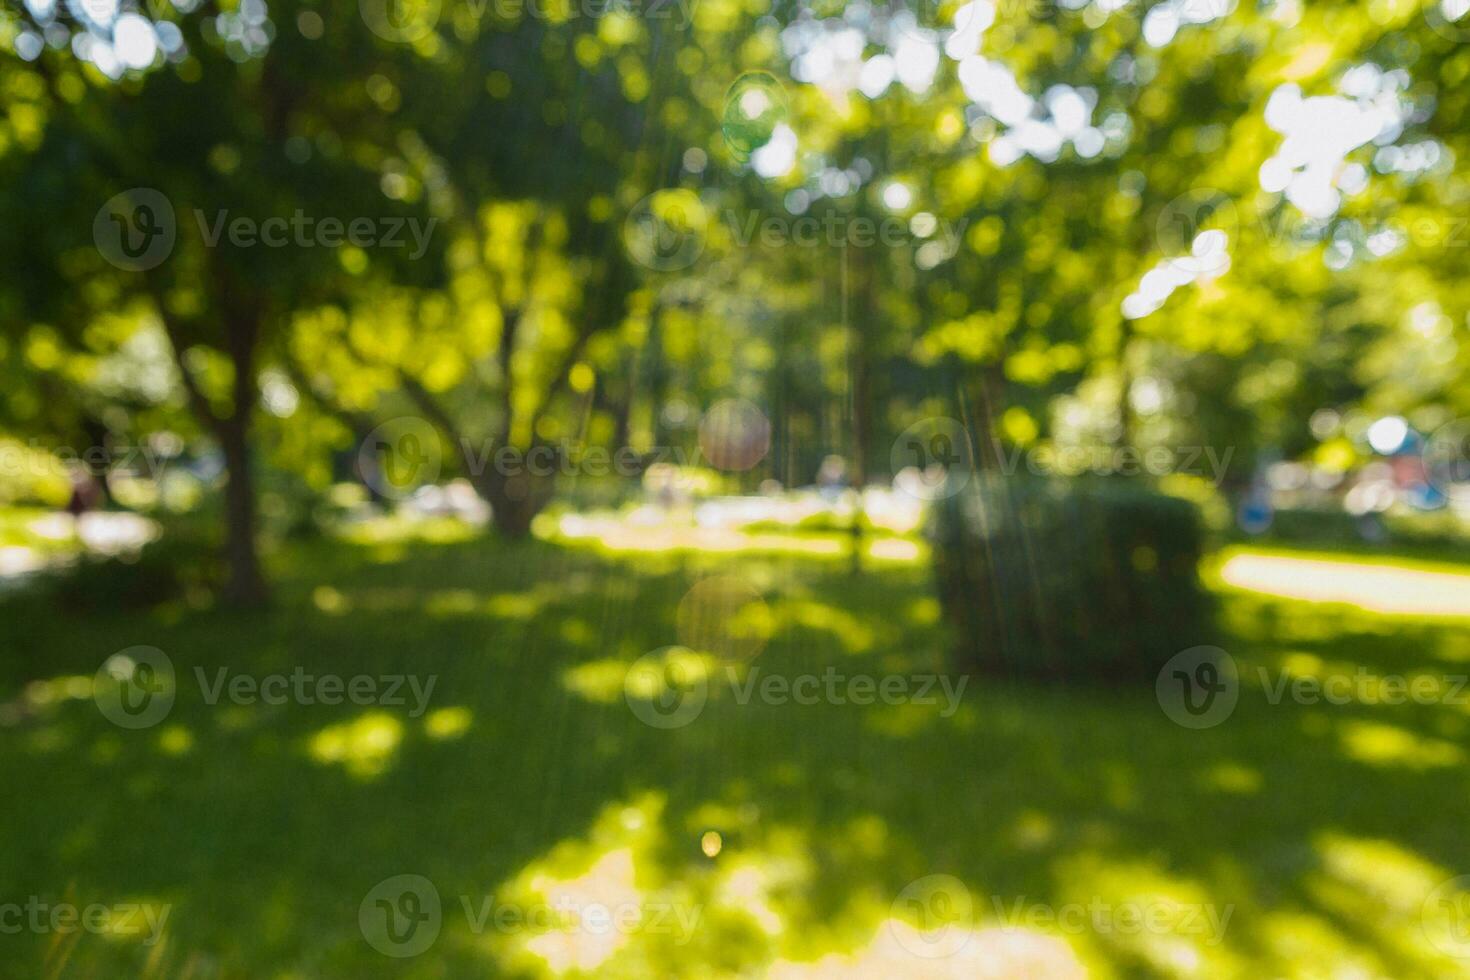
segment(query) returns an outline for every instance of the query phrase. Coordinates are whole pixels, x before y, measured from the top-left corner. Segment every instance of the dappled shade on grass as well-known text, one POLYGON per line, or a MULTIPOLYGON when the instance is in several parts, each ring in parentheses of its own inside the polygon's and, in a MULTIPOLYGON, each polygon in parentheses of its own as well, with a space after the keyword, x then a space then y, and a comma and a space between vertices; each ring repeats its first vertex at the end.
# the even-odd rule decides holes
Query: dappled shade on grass
POLYGON ((1240 664, 1244 694, 1228 722, 1201 733, 1170 724, 1150 687, 1078 692, 977 681, 948 718, 936 706, 768 703, 715 696, 687 726, 662 731, 640 721, 624 698, 626 665, 680 641, 679 605, 707 575, 739 577, 760 596, 763 645, 740 668, 778 674, 934 672, 945 642, 924 568, 894 563, 853 579, 842 562, 788 552, 712 556, 683 551, 625 556, 584 545, 401 539, 302 546, 284 556, 280 607, 254 616, 166 608, 130 618, 63 619, 9 606, 0 771, 18 806, 0 812, 0 875, 16 893, 115 902, 138 896, 173 906, 162 943, 149 947, 125 938, 22 936, 0 975, 129 976, 381 976, 389 961, 363 941, 357 905, 385 877, 412 872, 433 881, 444 903, 444 930, 430 951, 393 966, 405 978, 483 975, 714 976, 975 976, 1064 975, 1074 962, 1094 976, 1308 976, 1329 966, 1405 978, 1467 974, 1426 932, 1424 905, 1436 886, 1465 869, 1467 709, 1453 704, 1268 703, 1277 671, 1460 672, 1470 653, 1463 629, 1223 590, 1224 642, 1240 664), (204 703, 193 673, 196 671, 437 675, 429 708, 204 703), (178 671, 178 698, 166 723, 139 732, 113 728, 89 702, 89 677, 118 646, 142 641, 167 650, 178 671), (899 955, 927 925, 897 901, 910 883, 936 873, 955 877, 973 900, 962 950, 950 958, 899 955), (527 905, 632 902, 631 926, 602 935, 558 921, 474 928, 485 901, 527 905), (1063 927, 1030 910, 1100 902, 1174 910, 1161 932, 1063 927), (1185 926, 1184 910, 1207 904, 1227 918, 1220 934, 1185 926), (682 909, 691 928, 652 929, 654 906, 682 909))

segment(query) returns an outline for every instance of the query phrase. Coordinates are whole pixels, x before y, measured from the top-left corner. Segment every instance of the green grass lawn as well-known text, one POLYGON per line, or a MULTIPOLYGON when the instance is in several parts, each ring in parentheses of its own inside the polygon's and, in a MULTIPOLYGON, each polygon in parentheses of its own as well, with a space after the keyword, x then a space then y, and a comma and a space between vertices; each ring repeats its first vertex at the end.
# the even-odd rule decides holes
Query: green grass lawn
POLYGON ((972 681, 952 717, 938 705, 742 703, 717 670, 704 711, 680 729, 645 725, 623 697, 625 665, 680 640, 679 603, 707 576, 734 576, 764 596, 730 631, 770 638, 749 663, 764 674, 922 675, 940 668, 945 638, 923 565, 879 561, 854 580, 844 559, 771 552, 616 554, 544 540, 511 545, 444 539, 305 544, 277 556, 279 602, 269 614, 171 609, 125 617, 74 616, 27 605, 4 607, 0 726, 0 902, 137 904, 166 917, 156 944, 139 934, 29 932, 0 936, 3 977, 321 978, 591 975, 606 976, 1067 976, 1069 964, 1097 977, 1470 977, 1470 964, 1429 941, 1447 923, 1422 914, 1436 885, 1470 869, 1470 716, 1463 705, 1269 703, 1258 673, 1452 675, 1470 671, 1470 633, 1454 622, 1433 624, 1222 590, 1223 644, 1240 663, 1244 691, 1231 719, 1203 732, 1170 723, 1148 688, 1086 692, 972 681), (412 718, 411 706, 207 704, 194 673, 289 674, 299 666, 308 674, 435 676, 428 710, 412 718), (102 717, 87 682, 111 653, 143 643, 165 650, 177 670, 176 703, 154 728, 126 731, 102 717), (419 956, 390 959, 367 943, 358 909, 379 881, 404 873, 431 880, 444 909, 438 941, 419 956), (970 905, 934 903, 936 916, 972 920, 974 935, 951 929, 940 941, 967 944, 951 958, 896 954, 885 919, 910 916, 905 886, 938 873, 962 882, 970 905), (498 907, 634 908, 636 928, 568 931, 547 920, 476 927, 474 912, 491 897, 498 907), (1157 928, 1060 926, 1016 910, 1130 906, 1162 911, 1157 928), (1229 916, 1220 935, 1198 929, 1201 906, 1229 916))

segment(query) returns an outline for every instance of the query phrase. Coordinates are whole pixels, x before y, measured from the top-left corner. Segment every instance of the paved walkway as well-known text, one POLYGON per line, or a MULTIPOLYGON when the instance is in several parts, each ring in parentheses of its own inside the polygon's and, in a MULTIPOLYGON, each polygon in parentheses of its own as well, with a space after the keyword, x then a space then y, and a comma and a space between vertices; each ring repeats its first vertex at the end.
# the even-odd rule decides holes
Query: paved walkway
POLYGON ((19 544, 0 546, 0 588, 17 585, 34 573, 55 565, 81 550, 95 554, 108 555, 139 549, 158 536, 158 526, 150 519, 126 512, 96 512, 83 515, 79 521, 64 512, 53 512, 37 518, 25 526, 31 536, 49 541, 68 543, 73 546, 46 549, 19 544))
POLYGON ((1298 558, 1273 555, 1237 554, 1226 561, 1219 572, 1226 583, 1245 589, 1309 601, 1349 603, 1378 613, 1470 617, 1470 574, 1438 572, 1378 564, 1298 558))

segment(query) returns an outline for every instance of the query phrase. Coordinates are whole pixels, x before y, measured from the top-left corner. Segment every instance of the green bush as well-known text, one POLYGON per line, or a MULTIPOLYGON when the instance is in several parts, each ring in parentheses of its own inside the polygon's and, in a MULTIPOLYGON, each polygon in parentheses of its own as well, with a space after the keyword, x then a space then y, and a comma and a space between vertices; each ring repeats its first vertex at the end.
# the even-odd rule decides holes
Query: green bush
POLYGON ((956 636, 956 667, 977 673, 1070 682, 1117 682, 1155 676, 1167 660, 1182 649, 1212 642, 1212 609, 1196 573, 1203 545, 1199 513, 1191 502, 1151 491, 1131 481, 978 477, 957 494, 934 505, 930 526, 940 602, 956 636))

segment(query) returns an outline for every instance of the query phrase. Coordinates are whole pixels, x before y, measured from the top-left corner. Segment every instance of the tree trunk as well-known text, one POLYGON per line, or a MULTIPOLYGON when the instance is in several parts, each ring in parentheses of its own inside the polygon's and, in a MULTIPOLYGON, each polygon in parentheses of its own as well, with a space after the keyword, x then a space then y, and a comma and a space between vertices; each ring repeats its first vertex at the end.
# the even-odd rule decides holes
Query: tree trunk
POLYGON ((1002 363, 998 361, 980 366, 974 387, 972 428, 975 434, 975 469, 980 472, 994 472, 1010 475, 995 426, 996 420, 1003 414, 1006 394, 1006 381, 1002 363))
MULTIPOLYGON (((871 339, 878 328, 875 271, 871 250, 859 250, 856 273, 858 281, 854 286, 844 274, 844 293, 855 293, 858 305, 855 315, 848 313, 848 362, 850 394, 851 444, 849 475, 855 494, 855 503, 850 529, 850 570, 855 575, 862 571, 864 543, 864 492, 867 485, 873 426, 871 378, 872 358, 871 339)), ((851 249, 843 246, 842 261, 846 273, 851 249)), ((842 302, 849 301, 846 294, 842 302)))
POLYGON ((1118 350, 1119 392, 1117 407, 1119 427, 1117 437, 1114 441, 1114 448, 1124 448, 1134 445, 1133 441, 1135 421, 1131 403, 1131 385, 1133 380, 1129 358, 1133 337, 1132 321, 1124 319, 1118 350))
POLYGON ((224 269, 215 266, 211 280, 213 301, 223 312, 224 348, 233 366, 230 415, 220 415, 199 386, 188 363, 186 339, 172 315, 158 282, 149 282, 159 317, 170 342, 176 366, 190 407, 204 429, 217 438, 224 456, 227 481, 224 496, 226 581, 222 597, 228 605, 239 607, 261 606, 269 597, 257 550, 256 533, 256 503, 251 468, 249 437, 255 404, 259 396, 254 364, 264 314, 255 293, 241 293, 224 269))
POLYGON ((113 468, 109 429, 99 420, 89 415, 82 418, 81 427, 84 437, 84 444, 89 452, 94 447, 102 451, 101 462, 95 465, 89 462, 86 465, 87 472, 98 494, 99 506, 103 509, 111 509, 116 504, 110 485, 109 478, 113 468))
MULTIPOLYGON (((255 371, 256 348, 261 326, 262 314, 258 306, 234 303, 227 318, 226 346, 234 368, 231 416, 219 420, 216 430, 226 459, 227 479, 225 498, 226 528, 225 552, 228 573, 224 594, 225 601, 231 606, 246 608, 262 605, 268 600, 268 591, 257 551, 256 501, 250 453, 250 433, 255 406, 259 396, 255 371)), ((231 296, 227 285, 221 291, 225 297, 231 296)))
POLYGON ((543 449, 549 452, 552 448, 539 445, 520 457, 523 463, 512 473, 500 473, 492 466, 471 481, 477 492, 490 506, 492 525, 501 536, 512 539, 522 538, 530 533, 532 521, 551 500, 555 485, 555 470, 558 462, 553 455, 550 466, 538 452, 543 449))
POLYGON ((257 516, 249 447, 249 407, 238 407, 235 416, 220 423, 219 435, 225 460, 227 480, 225 491, 225 556, 228 572, 223 596, 229 605, 237 607, 252 607, 264 604, 269 597, 258 554, 256 535, 257 516))

